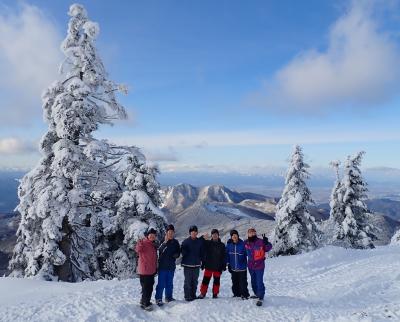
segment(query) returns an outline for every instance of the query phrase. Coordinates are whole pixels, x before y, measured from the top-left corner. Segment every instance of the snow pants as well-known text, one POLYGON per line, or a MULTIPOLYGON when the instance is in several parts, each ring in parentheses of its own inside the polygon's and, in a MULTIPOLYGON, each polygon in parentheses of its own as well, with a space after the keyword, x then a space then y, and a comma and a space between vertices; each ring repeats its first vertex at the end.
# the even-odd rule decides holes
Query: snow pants
POLYGON ((249 269, 249 271, 251 279, 251 283, 252 289, 254 293, 259 299, 263 300, 265 293, 265 288, 263 280, 264 270, 265 269, 253 270, 249 269))
POLYGON ((198 284, 198 279, 199 275, 200 267, 184 267, 184 298, 187 300, 192 300, 196 298, 196 292, 198 284))
POLYGON ((169 300, 173 298, 173 280, 175 271, 173 270, 160 270, 158 273, 158 282, 156 288, 155 299, 158 300, 162 300, 163 293, 165 288, 165 298, 169 300))
POLYGON ((231 275, 232 283, 232 289, 233 295, 239 297, 243 296, 247 298, 249 296, 247 276, 247 271, 232 271, 231 275))
POLYGON ((212 289, 213 295, 218 295, 220 287, 220 278, 222 273, 218 271, 216 271, 205 269, 203 278, 202 283, 200 289, 200 293, 204 296, 207 292, 209 283, 211 279, 212 276, 213 278, 213 287, 212 289))
POLYGON ((154 282, 155 275, 140 275, 140 282, 142 289, 142 295, 141 299, 140 304, 146 306, 150 305, 150 301, 153 290, 154 282))

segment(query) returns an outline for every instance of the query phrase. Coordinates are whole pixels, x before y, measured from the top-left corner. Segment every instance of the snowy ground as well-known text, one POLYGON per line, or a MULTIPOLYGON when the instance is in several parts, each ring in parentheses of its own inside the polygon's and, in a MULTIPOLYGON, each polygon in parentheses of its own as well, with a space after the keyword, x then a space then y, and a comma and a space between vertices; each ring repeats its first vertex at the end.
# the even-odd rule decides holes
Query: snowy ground
POLYGON ((179 268, 176 273, 174 296, 179 300, 150 312, 144 312, 138 306, 140 291, 138 280, 85 282, 76 284, 59 283, 7 278, 0 278, 0 321, 170 321, 305 321, 400 321, 400 246, 383 246, 373 250, 359 251, 328 247, 303 255, 273 259, 268 259, 265 280, 267 288, 267 295, 262 308, 256 307, 253 300, 244 301, 231 298, 229 273, 223 273, 220 298, 215 300, 208 298, 188 303, 182 301, 183 273, 179 268))

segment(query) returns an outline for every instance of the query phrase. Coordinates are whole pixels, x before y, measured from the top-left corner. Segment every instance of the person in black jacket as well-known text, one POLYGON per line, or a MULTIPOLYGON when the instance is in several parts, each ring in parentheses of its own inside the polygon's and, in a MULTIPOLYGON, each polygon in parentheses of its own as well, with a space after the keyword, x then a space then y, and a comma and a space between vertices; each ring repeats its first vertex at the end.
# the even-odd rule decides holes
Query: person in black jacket
POLYGON ((161 306, 163 305, 162 298, 163 292, 165 288, 165 300, 168 304, 168 302, 174 301, 173 294, 173 281, 176 265, 176 260, 180 255, 180 246, 178 241, 174 237, 175 230, 173 225, 168 225, 164 241, 159 248, 158 273, 158 283, 156 289, 155 299, 157 305, 161 306))
POLYGON ((204 298, 207 292, 209 283, 213 276, 213 289, 212 287, 213 298, 217 298, 218 296, 220 285, 220 279, 222 272, 226 269, 225 250, 225 245, 221 241, 219 237, 219 232, 216 228, 211 231, 212 240, 204 240, 204 248, 203 263, 201 268, 204 269, 204 274, 202 282, 200 289, 200 293, 199 298, 204 298))
POLYGON ((198 232, 197 226, 191 226, 189 229, 190 236, 182 242, 181 246, 182 256, 182 260, 181 264, 184 268, 184 296, 186 301, 192 301, 196 299, 196 289, 197 289, 199 273, 202 262, 203 247, 204 239, 200 238, 197 238, 198 232))

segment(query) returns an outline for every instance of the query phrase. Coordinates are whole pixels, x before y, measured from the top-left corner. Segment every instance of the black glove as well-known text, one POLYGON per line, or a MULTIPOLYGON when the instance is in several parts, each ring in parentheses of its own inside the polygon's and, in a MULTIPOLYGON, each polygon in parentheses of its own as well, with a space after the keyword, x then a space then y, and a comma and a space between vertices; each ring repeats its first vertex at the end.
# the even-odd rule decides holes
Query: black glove
POLYGON ((232 274, 233 272, 230 265, 228 265, 228 272, 232 274))
POLYGON ((263 234, 262 235, 264 244, 268 244, 269 243, 268 236, 267 238, 265 233, 263 234))
POLYGON ((201 266, 201 270, 204 270, 205 269, 205 265, 203 263, 201 266))

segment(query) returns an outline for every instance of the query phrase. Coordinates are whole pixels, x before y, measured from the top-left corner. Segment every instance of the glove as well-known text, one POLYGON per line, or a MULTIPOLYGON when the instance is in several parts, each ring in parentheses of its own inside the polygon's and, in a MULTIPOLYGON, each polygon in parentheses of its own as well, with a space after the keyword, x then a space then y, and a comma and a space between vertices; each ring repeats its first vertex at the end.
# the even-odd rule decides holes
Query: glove
POLYGON ((263 234, 262 235, 264 244, 265 244, 269 243, 268 236, 267 238, 265 233, 263 234))
POLYGON ((233 272, 230 265, 228 265, 228 272, 232 274, 233 272))
POLYGON ((201 266, 201 270, 204 270, 205 269, 205 265, 203 263, 201 266))

